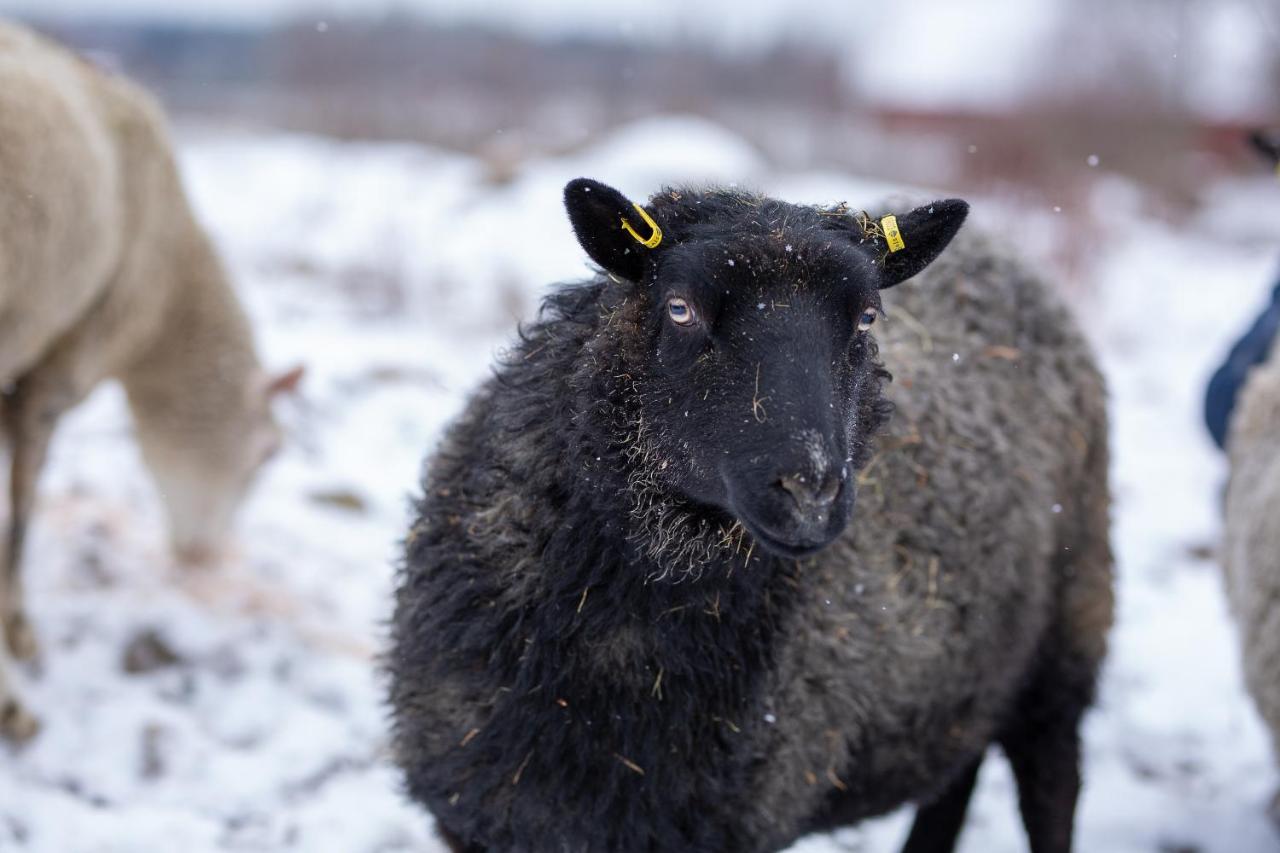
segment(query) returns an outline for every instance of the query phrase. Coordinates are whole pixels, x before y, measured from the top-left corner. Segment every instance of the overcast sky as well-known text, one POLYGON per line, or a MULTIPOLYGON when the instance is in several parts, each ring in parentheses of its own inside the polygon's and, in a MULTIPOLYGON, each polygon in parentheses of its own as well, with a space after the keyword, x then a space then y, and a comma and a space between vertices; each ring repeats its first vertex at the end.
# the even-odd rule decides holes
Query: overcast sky
MULTIPOLYGON (((644 42, 677 38, 702 40, 730 50, 759 49, 783 39, 822 44, 840 50, 852 81, 869 97, 909 106, 976 106, 1003 103, 1017 96, 1029 81, 1053 70, 1042 67, 1058 14, 1080 14, 1080 5, 1068 0, 754 0, 371 0, 0 0, 0 11, 65 19, 149 17, 173 21, 257 24, 299 17, 325 21, 353 14, 376 15, 400 9, 443 21, 470 21, 541 35, 571 33, 619 36, 644 42)), ((1189 99, 1204 112, 1227 117, 1256 112, 1268 65, 1280 51, 1280 0, 1190 0, 1191 26, 1178 30, 1173 21, 1142 10, 1174 8, 1157 0, 1114 0, 1100 26, 1124 26, 1126 15, 1143 52, 1169 64, 1185 63, 1189 99)))

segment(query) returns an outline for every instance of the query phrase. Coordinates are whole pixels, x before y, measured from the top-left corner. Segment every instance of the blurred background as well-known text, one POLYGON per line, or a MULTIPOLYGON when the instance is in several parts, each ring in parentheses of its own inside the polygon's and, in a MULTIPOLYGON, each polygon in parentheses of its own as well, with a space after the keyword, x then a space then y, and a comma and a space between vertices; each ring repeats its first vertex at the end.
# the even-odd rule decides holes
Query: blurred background
MULTIPOLYGON (((0 753, 0 850, 440 850, 427 818, 402 802, 387 760, 376 656, 389 606, 396 547, 422 456, 549 285, 589 273, 559 206, 562 183, 585 173, 641 199, 669 182, 739 183, 799 202, 843 202, 875 212, 885 194, 962 195, 974 203, 974 218, 1061 287, 1099 351, 1111 385, 1120 613, 1102 697, 1088 727, 1087 784, 1078 827, 1081 851, 1240 852, 1280 849, 1264 813, 1278 781, 1266 738, 1243 688, 1216 555, 1224 463, 1200 428, 1198 407, 1206 377, 1262 304, 1280 266, 1280 180, 1246 144, 1246 130, 1280 124, 1280 0, 899 0, 895 2, 591 0, 341 0, 0 0, 0 14, 32 24, 108 71, 136 78, 167 105, 192 201, 224 255, 271 364, 308 363, 307 388, 286 414, 292 441, 243 514, 237 557, 216 571, 192 575, 168 563, 157 501, 140 467, 119 389, 102 388, 58 436, 33 535, 29 601, 48 651, 41 671, 22 673, 23 692, 46 719, 45 733, 22 753, 0 753)), ((988 761, 961 849, 970 853, 1024 850, 1008 769, 988 761)), ((895 850, 905 831, 906 814, 796 846, 807 853, 895 850)))

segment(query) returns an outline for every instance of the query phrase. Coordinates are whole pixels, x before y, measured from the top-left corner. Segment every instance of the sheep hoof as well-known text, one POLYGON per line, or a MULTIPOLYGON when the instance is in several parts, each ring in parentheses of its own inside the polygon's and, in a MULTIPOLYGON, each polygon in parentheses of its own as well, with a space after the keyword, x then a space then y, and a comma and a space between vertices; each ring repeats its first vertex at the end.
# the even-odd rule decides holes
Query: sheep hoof
POLYGON ((38 657, 39 647, 33 627, 24 613, 11 614, 6 620, 5 627, 5 639, 9 650, 13 658, 20 661, 33 661, 38 657))
POLYGON ((0 737, 20 745, 30 741, 38 732, 40 728, 40 722, 22 707, 16 699, 10 698, 0 699, 0 737))

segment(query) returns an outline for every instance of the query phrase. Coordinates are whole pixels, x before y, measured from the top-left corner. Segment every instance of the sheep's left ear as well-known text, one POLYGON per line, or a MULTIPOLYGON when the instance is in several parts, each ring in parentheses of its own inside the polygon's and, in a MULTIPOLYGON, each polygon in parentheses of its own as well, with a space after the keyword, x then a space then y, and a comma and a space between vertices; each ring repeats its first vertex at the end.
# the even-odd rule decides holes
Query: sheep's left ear
POLYGON ((573 228, 580 244, 594 262, 608 272, 627 280, 638 281, 642 278, 648 254, 660 245, 663 238, 662 231, 643 208, 633 203, 617 190, 594 180, 580 178, 567 183, 564 192, 564 202, 573 228))
POLYGON ((883 260, 881 289, 891 287, 917 274, 937 258, 956 234, 966 218, 969 208, 965 201, 958 199, 948 199, 921 206, 902 216, 885 216, 878 221, 879 231, 873 241, 883 260))

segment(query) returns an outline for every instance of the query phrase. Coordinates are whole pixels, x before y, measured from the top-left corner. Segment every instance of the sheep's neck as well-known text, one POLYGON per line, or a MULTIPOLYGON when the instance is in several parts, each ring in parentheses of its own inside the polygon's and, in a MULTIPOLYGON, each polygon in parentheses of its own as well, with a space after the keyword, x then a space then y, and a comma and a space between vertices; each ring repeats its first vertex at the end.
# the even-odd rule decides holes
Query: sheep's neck
MULTIPOLYGON (((802 582, 794 562, 751 551, 749 543, 717 549, 693 574, 653 559, 626 525, 602 525, 595 529, 575 530, 552 552, 543 600, 555 628, 550 634, 578 648, 570 659, 583 661, 592 676, 619 687, 621 696, 657 690, 710 691, 730 708, 752 694, 755 674, 767 669, 777 631, 791 611, 802 582), (719 680, 705 676, 717 672, 719 680)), ((612 502, 605 494, 609 487, 603 484, 588 497, 601 517, 625 518, 630 510, 625 492, 613 492, 612 502)))
POLYGON ((215 430, 233 413, 241 411, 248 402, 251 384, 259 368, 249 323, 212 248, 202 236, 193 242, 174 265, 172 289, 152 340, 122 377, 136 416, 150 422, 176 439, 190 441, 215 430))

